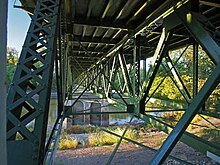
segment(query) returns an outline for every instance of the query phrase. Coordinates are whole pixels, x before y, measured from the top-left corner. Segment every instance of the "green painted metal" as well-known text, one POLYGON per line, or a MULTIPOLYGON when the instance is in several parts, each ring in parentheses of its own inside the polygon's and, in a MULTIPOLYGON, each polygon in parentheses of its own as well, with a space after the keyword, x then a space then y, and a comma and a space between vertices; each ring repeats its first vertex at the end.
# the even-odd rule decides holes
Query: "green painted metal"
MULTIPOLYGON (((129 142, 130 142, 141 147, 146 150, 149 150, 154 152, 158 151, 154 149, 145 145, 142 145, 144 144, 138 142, 125 137, 117 134, 101 127, 96 127, 99 129, 105 132, 120 138, 128 141, 129 142)), ((170 158, 179 162, 183 164, 190 165, 192 164, 190 163, 185 161, 171 155, 169 155, 169 159, 170 158)))
POLYGON ((151 163, 154 164, 160 164, 164 161, 184 132, 196 114, 202 106, 205 101, 218 84, 220 80, 219 64, 220 55, 219 57, 220 50, 219 46, 214 41, 194 17, 196 17, 194 15, 190 13, 186 6, 184 6, 174 12, 177 14, 176 18, 181 20, 181 21, 195 38, 201 45, 214 62, 218 64, 209 78, 206 82, 202 89, 200 91, 195 97, 180 120, 162 146, 154 158, 151 163), (211 42, 214 45, 210 45, 211 42))
MULTIPOLYGON (((103 128, 105 127, 101 127, 96 125, 92 125, 96 128, 107 133, 115 136, 121 138, 119 139, 125 140, 129 142, 139 146, 146 150, 149 150, 153 152, 156 152, 157 150, 148 146, 144 145, 143 144, 133 140, 125 137, 126 136, 120 135, 119 135, 113 132, 108 130, 108 129, 103 128)), ((167 156, 171 159, 176 160, 176 161, 182 163, 180 164, 192 165, 191 163, 176 157, 171 155, 167 156)), ((131 118, 136 117, 135 114, 128 113, 131 115, 131 118)), ((123 133, 129 128, 129 124, 128 127, 127 125, 123 133)), ((130 119, 129 123, 131 121, 130 119)), ((113 159, 113 158, 114 157, 110 158, 113 159)), ((144 119, 143 117, 142 119, 144 119)), ((116 150, 115 151, 116 153, 116 150)), ((111 165, 111 162, 110 163, 111 165)))
POLYGON ((197 19, 196 15, 190 12, 186 5, 185 5, 183 6, 174 12, 175 18, 180 20, 192 35, 195 39, 201 46, 209 56, 215 64, 218 64, 220 61, 219 50, 220 52, 218 44, 215 42, 209 34, 199 22, 197 19))
MULTIPOLYGON (((66 106, 66 116, 73 115, 95 115, 110 114, 126 114, 131 112, 126 111, 122 111, 122 110, 117 112, 117 111, 110 112, 112 111, 106 112, 75 112, 77 113, 72 112, 71 113, 72 109, 71 110, 72 106, 66 106)), ((84 111, 86 111, 85 109, 84 111)))
POLYGON ((63 121, 65 116, 64 111, 61 115, 61 117, 57 118, 57 121, 54 126, 53 131, 51 134, 51 136, 48 142, 47 149, 46 147, 46 152, 44 158, 44 164, 51 165, 53 165, 54 160, 56 152, 58 145, 59 139, 61 132, 63 121))
POLYGON ((188 90, 187 89, 180 75, 172 61, 170 57, 169 56, 168 54, 165 58, 167 63, 167 65, 169 68, 171 72, 173 77, 172 80, 174 80, 175 84, 177 84, 177 85, 181 92, 184 97, 188 103, 190 103, 191 97, 188 90))
POLYGON ((59 45, 58 44, 59 48, 59 51, 56 52, 58 53, 56 53, 54 61, 55 61, 55 73, 56 77, 57 91, 57 96, 58 104, 57 106, 58 116, 60 116, 63 110, 64 105, 63 104, 64 99, 62 86, 63 84, 62 72, 62 68, 63 66, 61 64, 61 57, 63 53, 62 49, 61 34, 61 30, 59 29, 58 37, 59 43, 58 41, 59 45))
POLYGON ((131 123, 134 117, 134 115, 133 115, 130 120, 128 124, 122 134, 119 141, 115 147, 106 164, 106 165, 110 165, 119 147, 123 139, 123 138, 125 135, 130 126, 131 123))
POLYGON ((218 112, 211 112, 202 110, 200 113, 207 116, 216 118, 220 119, 220 113, 218 112))
POLYGON ((203 87, 197 95, 192 101, 192 102, 189 106, 184 114, 169 136, 166 140, 163 145, 160 149, 157 154, 154 158, 151 163, 154 164, 160 164, 164 161, 171 151, 175 145, 181 137, 184 132, 196 114, 202 106, 204 102, 215 88, 218 84, 220 81, 220 74, 219 70, 220 68, 220 64, 218 65, 217 65, 215 69, 203 87))
POLYGON ((138 96, 139 96, 140 92, 141 83, 140 82, 140 69, 141 49, 139 44, 140 40, 140 35, 137 35, 135 39, 134 40, 134 59, 133 63, 135 64, 133 64, 135 68, 135 81, 136 81, 134 85, 135 87, 135 95, 138 96))
MULTIPOLYGON (((167 63, 168 67, 166 67, 162 62, 161 66, 162 65, 166 72, 169 71, 172 73, 170 74, 168 74, 172 81, 174 83, 178 90, 184 98, 187 103, 190 103, 190 94, 189 96, 185 93, 188 93, 188 90, 184 88, 185 86, 183 82, 182 81, 181 77, 176 76, 179 74, 175 71, 174 71, 175 66, 170 65, 170 67, 167 63)), ((162 79, 161 83, 165 80, 166 76, 162 79)), ((159 83, 158 87, 160 85, 159 83)))
MULTIPOLYGON (((210 142, 196 136, 187 132, 185 132, 182 136, 180 140, 181 141, 195 149, 195 150, 200 152, 206 155, 207 153, 207 151, 214 153, 218 155, 220 155, 220 148, 216 145, 210 142)), ((140 118, 148 123, 150 123, 155 127, 163 131, 168 134, 170 134, 172 131, 174 127, 158 119, 157 119, 153 116, 145 114, 146 115, 141 114, 140 117, 140 118)))
POLYGON ((196 41, 193 46, 193 97, 195 97, 197 95, 198 91, 198 44, 196 41))
POLYGON ((152 60, 152 64, 149 69, 148 72, 148 77, 147 86, 143 92, 143 96, 140 101, 140 109, 141 113, 144 113, 145 109, 146 100, 149 94, 150 89, 153 83, 155 77, 162 61, 162 60, 167 53, 168 44, 170 37, 170 35, 168 31, 167 33, 164 27, 159 41, 156 49, 152 60))
POLYGON ((113 89, 115 89, 120 98, 121 98, 126 105, 128 105, 127 101, 123 98, 121 94, 123 92, 120 92, 115 88, 113 84, 105 74, 103 73, 104 78, 110 83, 113 89))
MULTIPOLYGON (((161 81, 157 86, 153 92, 152 92, 150 96, 148 96, 148 99, 144 102, 148 102, 153 96, 160 86, 164 81, 169 74, 170 72, 180 59, 186 50, 187 50, 188 46, 183 50, 183 51, 179 57, 174 63, 172 67, 167 70, 166 69, 166 73, 164 77, 161 81)), ((163 66, 164 66, 162 62, 161 64, 163 66)), ((180 92, 182 91, 178 88, 180 92)), ((175 85, 178 87, 176 84, 175 85)))
MULTIPOLYGON (((59 0, 39 0, 36 9, 19 62, 13 84, 10 90, 8 101, 8 144, 10 157, 18 157, 17 162, 24 164, 41 164, 45 153, 50 152, 48 144, 45 150, 45 138, 48 108, 53 65, 53 58, 55 58, 56 73, 58 93, 58 116, 57 121, 60 121, 64 108, 66 113, 64 116, 74 115, 97 114, 107 114, 128 113, 136 116, 170 134, 168 138, 155 157, 152 161, 152 164, 161 164, 168 157, 174 158, 168 154, 179 139, 201 152, 206 154, 207 150, 220 156, 220 149, 212 144, 186 132, 184 132, 194 116, 198 113, 200 108, 219 82, 220 56, 219 46, 200 23, 202 20, 197 19, 197 14, 191 13, 188 6, 185 4, 188 0, 182 1, 178 0, 172 1, 167 1, 157 8, 151 15, 147 16, 146 20, 135 29, 128 32, 122 40, 118 41, 107 39, 102 42, 96 37, 90 38, 86 36, 86 31, 87 27, 83 27, 82 38, 76 35, 68 34, 66 37, 65 30, 57 27, 63 24, 57 25, 59 17, 65 22, 58 9, 59 5, 59 0), (191 103, 187 109, 179 109, 146 111, 146 104, 154 94, 166 78, 171 73, 171 78, 187 102, 191 103), (174 63, 168 55, 169 49, 174 49, 179 46, 187 45, 194 43, 193 95, 192 99, 177 70, 175 65, 182 55, 174 63), (120 105, 121 111, 113 112, 92 112, 88 113, 86 109, 75 113, 71 112, 71 109, 74 105, 88 90, 92 90, 104 99, 106 98, 120 105), (210 78, 198 94, 198 44, 200 44, 217 66, 210 78), (152 112, 172 112, 174 111, 185 111, 184 115, 175 128, 158 119, 146 114, 152 112), (144 60, 144 82, 141 82, 141 73, 140 61, 142 58, 142 48, 151 56, 154 54, 151 65, 146 75, 146 63, 144 60), (161 65, 165 66, 166 75, 151 94, 150 92, 157 73, 161 65), (191 36, 187 36, 179 34, 172 34, 174 29, 182 23, 189 32, 191 36), (83 42, 89 42, 89 41, 99 43, 94 48, 94 52, 106 53, 103 57, 93 57, 92 50, 89 43, 87 48, 83 42), (74 52, 82 50, 88 57, 83 63, 74 56, 74 52), (143 30, 148 33, 159 36, 161 34, 160 39, 156 37, 148 41, 145 36, 141 37, 143 30), (64 107, 65 98, 72 99, 72 95, 78 94, 72 105, 64 107), (112 44, 116 44, 107 53, 105 49, 99 49, 100 43, 104 43, 108 46, 112 44), (56 57, 53 53, 56 48, 56 36, 58 33, 59 45, 56 57), (33 120, 35 120, 34 130, 30 130, 27 126, 33 120), (24 147, 24 153, 20 154, 18 150, 12 151, 12 147, 19 148, 24 147), (173 42, 177 36, 186 38, 179 43, 173 42), (18 131, 24 139, 22 140, 15 139, 18 131), (77 93, 78 89, 83 87, 82 93, 77 93), (165 58, 167 65, 163 65, 162 60, 165 58), (39 97, 38 102, 34 101, 35 96, 39 97), (84 69, 91 64, 93 64, 88 70, 84 69), (150 45, 151 40, 155 40, 154 44, 150 45), (116 86, 115 81, 119 81, 119 86, 116 86), (80 48, 75 48, 75 44, 78 44, 80 48), (129 54, 127 59, 126 52, 127 50, 129 54), (24 108, 27 113, 23 115, 24 108), (154 31, 157 26, 161 26, 155 31, 154 31), (146 39, 142 44, 141 39, 146 39), (143 43, 149 44, 146 47, 143 43), (37 66, 40 62, 41 66, 37 66), (32 81, 36 81, 35 85, 32 81)), ((110 164, 121 142, 124 137, 125 132, 121 137, 108 162, 110 164)), ((219 113, 215 113, 203 110, 199 113, 219 118, 219 113)), ((106 7, 102 15, 102 22, 111 5, 111 1, 105 4, 106 7)), ((55 125, 50 138, 51 142, 54 134, 58 135, 55 125)), ((88 6, 87 19, 91 13, 92 7, 88 6)), ((190 2, 192 10, 197 12, 197 8, 193 8, 199 1, 194 5, 190 2)), ((103 33, 102 39, 109 33, 109 29, 103 33)), ((55 144, 51 156, 54 157, 56 145, 55 144)), ((144 145, 138 143, 131 140, 130 141, 143 147, 144 145)), ((83 99, 97 99, 96 97, 92 98, 83 97, 83 99)), ((178 160, 182 163, 188 163, 175 158, 173 159, 178 160)), ((67 19, 69 22, 73 19, 67 19)), ((93 32, 97 33, 98 29, 93 32)))
POLYGON ((37 2, 35 10, 21 54, 19 60, 8 95, 7 102, 7 117, 8 121, 7 130, 8 164, 41 164, 43 160, 44 156, 46 135, 48 115, 50 95, 52 75, 53 71, 54 55, 56 47, 56 38, 59 16, 60 0, 39 0, 37 2), (34 127, 29 129, 28 125, 34 121, 34 127))
MULTIPOLYGON (((111 82, 113 78, 113 74, 115 70, 115 65, 116 57, 113 57, 112 65, 110 73, 109 72, 110 78, 109 77, 110 82, 111 82)), ((113 92, 110 92, 111 88, 110 89, 111 85, 112 84, 108 83, 107 92, 111 97, 111 93, 113 92)), ((108 97, 109 99, 109 96, 108 97)))
POLYGON ((133 96, 133 90, 129 74, 126 64, 126 62, 122 49, 119 55, 118 54, 119 59, 123 74, 123 76, 127 90, 128 91, 130 96, 133 96))
POLYGON ((7 58, 7 25, 8 5, 8 0, 1 0, 0 3, 0 19, 1 17, 0 26, 0 55, 0 73, 1 77, 0 82, 0 90, 1 92, 0 105, 0 146, 1 150, 0 155, 0 164, 7 164, 7 153, 6 134, 6 120, 7 122, 6 113, 6 107, 7 87, 6 83, 7 79, 7 75, 6 73, 7 67, 7 62, 6 64, 7 58))

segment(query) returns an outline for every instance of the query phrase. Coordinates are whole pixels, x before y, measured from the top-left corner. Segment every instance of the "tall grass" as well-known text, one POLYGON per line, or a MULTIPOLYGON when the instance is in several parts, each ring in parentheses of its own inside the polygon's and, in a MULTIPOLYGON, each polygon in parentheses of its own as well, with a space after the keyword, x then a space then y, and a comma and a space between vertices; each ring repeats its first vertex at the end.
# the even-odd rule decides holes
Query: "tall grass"
MULTIPOLYGON (((111 145, 115 143, 119 142, 120 138, 113 135, 105 132, 100 132, 102 133, 94 134, 90 135, 89 138, 89 145, 92 146, 98 146, 107 145, 111 145)), ((134 130, 130 129, 128 129, 125 135, 125 137, 133 140, 137 139, 137 136, 134 130)), ((112 131, 112 132, 116 133, 114 134, 122 135, 124 131, 124 129, 120 128, 118 128, 112 131)), ((125 141, 124 139, 123 141, 125 141)))
POLYGON ((65 149, 76 148, 78 145, 78 141, 76 139, 65 137, 64 137, 60 139, 59 142, 59 149, 64 150, 65 149))

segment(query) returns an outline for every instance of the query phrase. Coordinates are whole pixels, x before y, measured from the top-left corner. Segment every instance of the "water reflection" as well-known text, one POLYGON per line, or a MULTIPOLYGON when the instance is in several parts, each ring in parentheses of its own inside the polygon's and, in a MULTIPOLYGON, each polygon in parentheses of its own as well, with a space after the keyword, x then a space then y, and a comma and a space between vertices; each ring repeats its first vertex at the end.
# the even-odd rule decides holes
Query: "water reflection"
MULTIPOLYGON (((57 100, 55 99, 51 99, 50 102, 50 106, 48 120, 48 128, 52 128, 52 127, 54 124, 56 120, 57 116, 57 100)), ((109 123, 112 124, 122 124, 129 121, 131 117, 129 114, 110 114, 109 117, 109 123)), ((109 109, 109 111, 118 111, 115 108, 110 106, 109 109)))

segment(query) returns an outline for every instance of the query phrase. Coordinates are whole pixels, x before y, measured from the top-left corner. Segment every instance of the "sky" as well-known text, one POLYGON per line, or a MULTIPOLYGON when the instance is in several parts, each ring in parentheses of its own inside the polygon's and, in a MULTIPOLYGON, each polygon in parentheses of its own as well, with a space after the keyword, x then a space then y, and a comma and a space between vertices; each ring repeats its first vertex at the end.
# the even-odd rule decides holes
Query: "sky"
MULTIPOLYGON (((7 47, 11 47, 14 48, 20 52, 22 48, 26 34, 30 23, 30 18, 28 14, 24 11, 13 7, 14 3, 14 1, 13 0, 9 0, 8 9, 8 30, 7 35, 8 33, 7 47)), ((16 5, 20 5, 19 0, 16 0, 16 5)))

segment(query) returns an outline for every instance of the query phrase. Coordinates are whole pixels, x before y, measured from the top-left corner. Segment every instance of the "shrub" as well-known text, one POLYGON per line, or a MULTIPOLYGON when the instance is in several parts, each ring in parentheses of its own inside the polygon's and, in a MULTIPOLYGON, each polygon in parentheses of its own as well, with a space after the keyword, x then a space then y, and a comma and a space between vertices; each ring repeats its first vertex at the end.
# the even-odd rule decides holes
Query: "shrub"
POLYGON ((76 125, 74 125, 70 127, 65 130, 66 133, 69 134, 76 134, 89 133, 93 133, 97 132, 97 131, 96 127, 88 125, 84 126, 76 125))
POLYGON ((59 149, 64 150, 65 149, 76 148, 78 145, 78 141, 76 139, 64 137, 60 139, 59 142, 59 149))
POLYGON ((218 129, 204 129, 201 134, 200 136, 205 139, 209 141, 216 143, 214 144, 220 145, 220 130, 218 129))
MULTIPOLYGON (((175 126, 175 125, 180 119, 184 113, 185 112, 172 112, 168 113, 170 112, 165 112, 162 117, 166 122, 174 126, 175 126)), ((191 123, 194 124, 198 123, 199 121, 204 120, 198 115, 196 115, 193 119, 191 123)))

